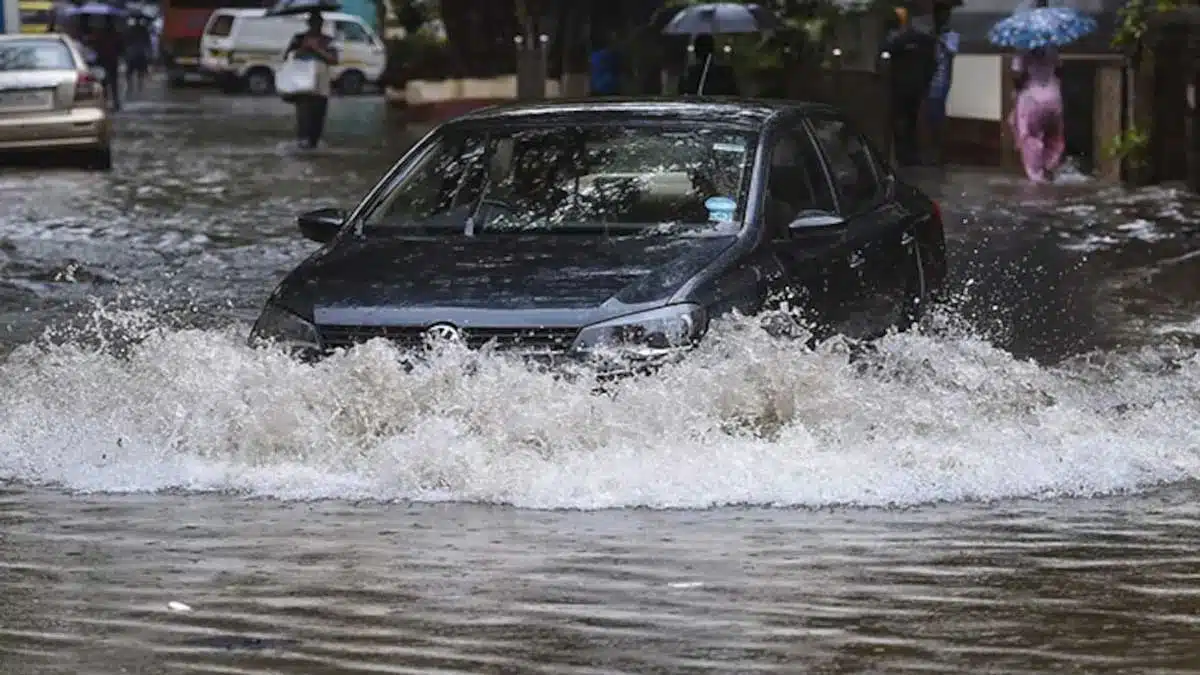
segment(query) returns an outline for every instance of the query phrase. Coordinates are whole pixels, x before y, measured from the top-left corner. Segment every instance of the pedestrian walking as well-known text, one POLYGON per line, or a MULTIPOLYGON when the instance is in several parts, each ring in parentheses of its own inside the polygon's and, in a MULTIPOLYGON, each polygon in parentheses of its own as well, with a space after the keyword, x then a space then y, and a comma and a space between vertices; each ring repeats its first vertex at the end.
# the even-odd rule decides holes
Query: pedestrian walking
POLYGON ((135 92, 140 93, 143 89, 145 80, 148 73, 152 49, 151 33, 148 24, 145 20, 138 19, 130 29, 125 57, 126 61, 126 87, 127 95, 131 95, 135 92))
POLYGON ((1067 45, 1096 30, 1098 25, 1094 18, 1076 9, 1065 7, 1049 7, 1047 0, 1035 0, 1033 8, 1023 8, 997 23, 988 32, 988 40, 997 46, 1017 49, 1017 54, 1012 63, 1014 98, 1007 122, 1010 127, 1026 173, 1032 182, 1050 181, 1063 159, 1065 144, 1062 91, 1058 71, 1060 67, 1058 48, 1067 45))
POLYGON ((1040 183, 1051 180, 1062 159, 1065 148, 1063 105, 1058 69, 1060 64, 1057 50, 1052 47, 1038 47, 1020 54, 1013 59, 1012 67, 1015 83, 1015 99, 1009 120, 1026 175, 1032 181, 1040 183))
POLYGON ((716 62, 714 57, 715 43, 713 36, 708 34, 700 34, 695 37, 692 47, 695 60, 680 79, 678 91, 679 95, 697 95, 736 96, 740 95, 735 73, 729 65, 716 62))
POLYGON ((933 157, 931 162, 938 165, 942 164, 947 101, 952 81, 953 61, 960 48, 960 34, 948 27, 952 6, 948 3, 936 3, 934 10, 934 29, 937 40, 936 65, 928 96, 925 102, 926 120, 933 157))
POLYGON ((121 106, 120 88, 120 68, 122 56, 124 52, 124 41, 118 22, 118 17, 113 14, 105 14, 100 30, 92 32, 92 42, 89 46, 95 51, 97 63, 104 71, 104 80, 103 84, 107 97, 111 101, 113 110, 120 110, 121 106))
MULTIPOLYGON (((330 79, 327 72, 320 78, 317 92, 293 95, 296 112, 297 135, 300 146, 304 148, 316 148, 323 133, 330 92, 330 79)), ((309 14, 307 31, 294 35, 286 50, 284 58, 294 58, 300 60, 318 60, 326 69, 338 63, 338 55, 331 38, 322 32, 323 18, 319 12, 315 11, 309 14)))

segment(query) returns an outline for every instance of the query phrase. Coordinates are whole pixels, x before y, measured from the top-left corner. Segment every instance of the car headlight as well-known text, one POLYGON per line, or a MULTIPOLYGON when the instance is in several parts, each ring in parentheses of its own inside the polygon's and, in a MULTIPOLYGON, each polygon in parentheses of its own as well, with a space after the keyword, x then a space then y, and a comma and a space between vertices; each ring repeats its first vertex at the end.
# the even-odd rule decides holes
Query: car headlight
POLYGON ((314 324, 287 310, 272 304, 268 304, 252 328, 249 341, 252 347, 267 343, 281 346, 290 351, 310 352, 320 349, 320 338, 314 324))
POLYGON ((671 352, 690 347, 701 337, 707 328, 707 314, 701 306, 694 304, 679 304, 620 317, 586 327, 580 332, 573 345, 574 350, 586 352, 612 351, 642 356, 652 356, 671 352))

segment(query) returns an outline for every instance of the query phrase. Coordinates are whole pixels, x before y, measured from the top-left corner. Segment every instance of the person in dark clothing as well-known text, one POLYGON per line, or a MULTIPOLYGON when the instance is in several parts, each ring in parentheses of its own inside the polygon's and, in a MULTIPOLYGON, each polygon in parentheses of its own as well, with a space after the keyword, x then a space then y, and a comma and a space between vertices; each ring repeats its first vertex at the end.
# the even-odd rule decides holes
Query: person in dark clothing
POLYGON ((145 79, 148 73, 152 47, 152 42, 149 28, 146 21, 139 20, 131 27, 126 52, 126 83, 127 93, 132 94, 135 90, 140 93, 144 85, 145 79))
POLYGON ((615 41, 612 36, 608 36, 590 55, 589 61, 590 75, 590 93, 594 96, 613 96, 619 94, 620 74, 620 62, 618 53, 614 46, 615 41))
POLYGON ((934 34, 938 41, 936 70, 925 105, 925 120, 928 126, 930 142, 933 150, 930 165, 942 165, 942 150, 948 98, 952 81, 953 61, 960 47, 961 35, 948 27, 952 8, 950 2, 939 2, 934 5, 933 19, 934 25, 934 34))
POLYGON ((92 33, 93 38, 91 46, 95 52, 97 63, 104 71, 104 88, 114 110, 120 110, 120 66, 121 58, 124 52, 124 42, 116 16, 110 14, 104 16, 103 24, 99 30, 92 33))
POLYGON ((697 61, 691 65, 680 80, 678 91, 679 95, 699 95, 736 96, 740 94, 734 71, 729 65, 717 63, 714 57, 714 40, 711 35, 701 34, 696 37, 693 43, 693 50, 697 61), (700 88, 703 81, 703 89, 700 88))
POLYGON ((890 60, 893 134, 897 163, 910 166, 920 164, 919 139, 921 109, 929 91, 937 68, 937 39, 932 33, 913 27, 902 10, 897 12, 901 25, 890 33, 883 47, 890 60))
MULTIPOLYGON (((330 92, 329 76, 326 74, 317 92, 309 94, 299 94, 294 97, 297 122, 297 137, 302 148, 315 148, 322 136, 330 92)), ((323 63, 327 68, 338 63, 338 54, 332 43, 332 38, 322 32, 323 19, 317 11, 309 14, 307 31, 294 35, 285 52, 285 58, 292 57, 298 59, 314 59, 323 63)))

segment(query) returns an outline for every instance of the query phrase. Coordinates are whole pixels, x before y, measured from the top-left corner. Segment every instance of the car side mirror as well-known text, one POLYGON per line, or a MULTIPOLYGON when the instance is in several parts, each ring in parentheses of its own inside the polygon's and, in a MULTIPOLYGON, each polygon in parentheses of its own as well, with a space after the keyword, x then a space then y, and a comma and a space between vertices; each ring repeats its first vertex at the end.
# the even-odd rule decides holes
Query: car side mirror
POLYGON ((344 224, 346 215, 341 209, 333 208, 322 208, 301 215, 297 218, 299 229, 306 238, 319 243, 328 243, 334 239, 344 224))
POLYGON ((845 224, 845 220, 837 215, 822 211, 801 211, 789 225, 789 230, 794 233, 834 228, 845 224))

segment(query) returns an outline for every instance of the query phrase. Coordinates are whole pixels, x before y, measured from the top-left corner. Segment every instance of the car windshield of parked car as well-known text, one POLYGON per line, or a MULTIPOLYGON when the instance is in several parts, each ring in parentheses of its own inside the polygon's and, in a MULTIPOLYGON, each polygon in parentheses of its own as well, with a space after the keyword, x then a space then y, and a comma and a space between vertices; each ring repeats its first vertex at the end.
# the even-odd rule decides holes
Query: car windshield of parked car
POLYGON ((0 44, 0 72, 23 71, 72 70, 76 67, 70 51, 66 45, 58 40, 30 40, 20 39, 0 44))
POLYGON ((755 132, 715 128, 607 124, 603 125, 467 130, 443 135, 369 211, 363 222, 365 232, 395 231, 404 232, 458 230, 467 235, 485 233, 580 233, 600 231, 613 234, 727 234, 736 231, 745 208, 748 179, 756 149, 755 132))

